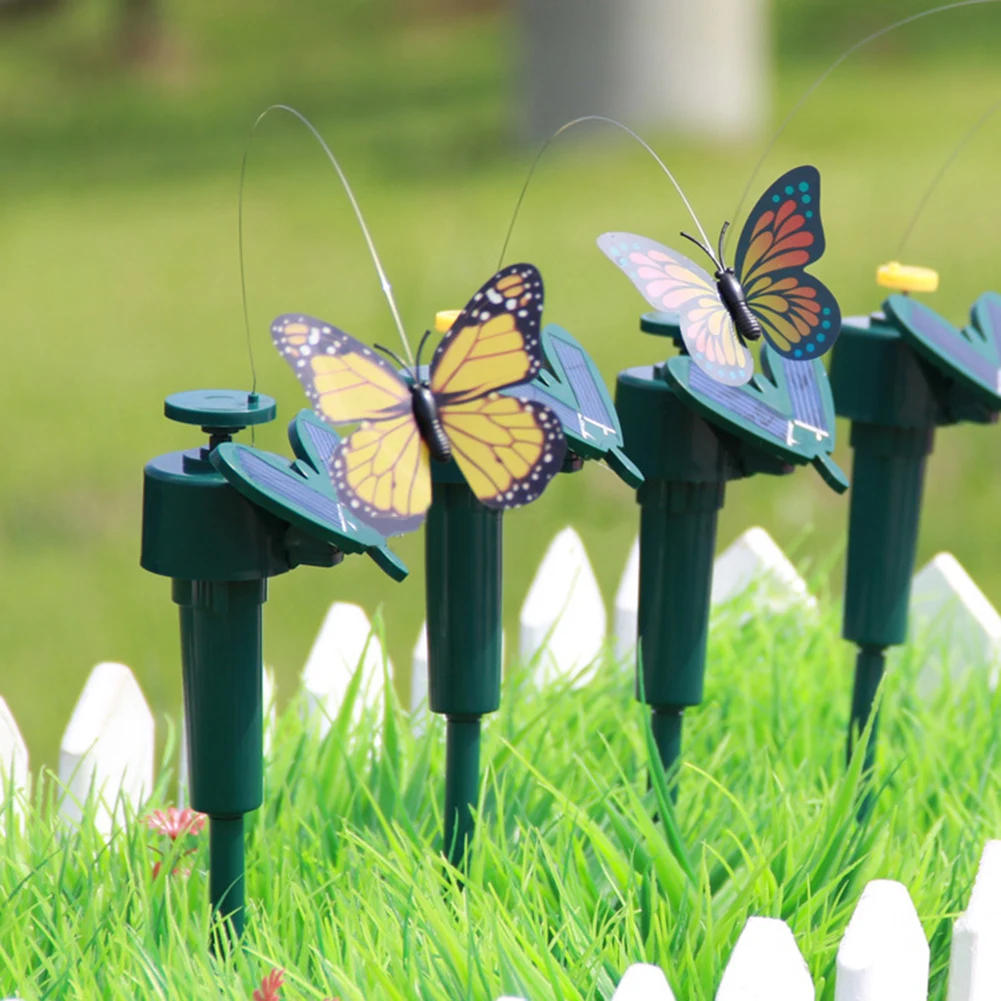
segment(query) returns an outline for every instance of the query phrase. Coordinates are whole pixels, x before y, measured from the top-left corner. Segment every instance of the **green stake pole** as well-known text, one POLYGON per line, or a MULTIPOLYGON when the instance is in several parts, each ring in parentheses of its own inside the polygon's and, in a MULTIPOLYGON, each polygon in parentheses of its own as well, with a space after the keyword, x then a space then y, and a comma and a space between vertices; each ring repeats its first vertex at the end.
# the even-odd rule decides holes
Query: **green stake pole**
POLYGON ((173 596, 180 609, 185 708, 190 769, 190 800, 192 807, 210 817, 210 898, 214 910, 228 921, 236 937, 244 928, 243 815, 263 804, 262 606, 266 598, 266 580, 219 582, 174 580, 173 596))
MULTIPOLYGON (((862 645, 859 649, 856 661, 848 749, 849 762, 854 752, 854 746, 869 720, 877 691, 884 672, 885 662, 885 647, 862 645)), ((875 762, 876 733, 878 722, 878 717, 873 720, 869 743, 866 747, 863 768, 866 772, 870 771, 875 762)))
MULTIPOLYGON (((629 369, 618 373, 616 407, 630 457, 646 478, 636 494, 641 509, 636 696, 650 706, 652 732, 664 769, 672 770, 680 757, 684 710, 702 702, 707 648, 711 587, 719 511, 724 506, 726 482, 759 473, 784 476, 794 469, 768 442, 757 437, 739 437, 706 420, 670 374, 670 363, 629 369)), ((641 330, 670 338, 684 354, 684 346, 676 315, 653 313, 642 317, 641 330)))
MULTIPOLYGON (((228 931, 234 937, 240 937, 244 931, 245 885, 244 846, 244 816, 224 817, 210 815, 209 822, 210 866, 210 897, 214 911, 227 922, 228 931)), ((218 952, 224 943, 214 943, 218 952)))
POLYGON ((473 810, 478 800, 481 720, 478 716, 468 718, 449 716, 446 722, 446 760, 444 846, 446 855, 452 864, 458 866, 462 863, 465 851, 471 841, 473 832, 473 810))
MULTIPOLYGON (((141 565, 149 571, 172 578, 172 597, 179 608, 191 806, 209 815, 210 895, 214 911, 227 921, 228 937, 240 936, 244 926, 244 868, 243 815, 262 804, 262 606, 266 596, 266 578, 290 570, 286 548, 288 525, 244 500, 212 466, 209 452, 242 427, 271 420, 275 413, 274 401, 244 393, 211 390, 168 397, 164 412, 172 419, 201 426, 210 439, 206 447, 163 455, 149 462, 144 472, 143 516, 141 565)), ((213 948, 222 948, 226 943, 216 940, 213 948)))
MULTIPOLYGON (((909 596, 915 562, 926 464, 934 443, 934 428, 941 415, 927 371, 895 328, 874 317, 864 322, 845 322, 832 356, 831 382, 838 414, 853 421, 850 442, 854 452, 842 635, 858 646, 847 753, 850 760, 861 729, 867 724, 882 675, 886 647, 904 643, 907 637, 909 596)), ((868 770, 875 761, 876 735, 874 725, 864 764, 868 770)))
POLYGON ((499 709, 501 680, 502 540, 502 513, 483 506, 462 479, 454 464, 433 464, 433 493, 426 526, 426 588, 429 668, 429 709, 446 716, 447 738, 445 789, 444 852, 451 865, 462 867, 473 832, 473 811, 478 801, 481 716, 499 709))
POLYGON ((665 770, 673 768, 680 754, 683 711, 702 701, 712 572, 718 514, 724 500, 725 481, 736 474, 716 433, 679 399, 658 369, 646 367, 622 371, 617 380, 616 404, 630 456, 646 477, 636 496, 641 509, 637 696, 651 707, 653 732, 665 770))

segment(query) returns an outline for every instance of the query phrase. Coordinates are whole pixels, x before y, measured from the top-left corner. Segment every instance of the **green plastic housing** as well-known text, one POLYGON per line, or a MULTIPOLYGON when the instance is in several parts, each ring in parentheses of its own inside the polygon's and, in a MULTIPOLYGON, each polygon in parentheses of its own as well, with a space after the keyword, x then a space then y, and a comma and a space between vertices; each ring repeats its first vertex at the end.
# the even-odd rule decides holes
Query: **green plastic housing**
POLYGON ((941 422, 932 374, 894 327, 876 319, 845 322, 833 353, 830 374, 838 415, 852 420, 851 445, 854 453, 845 590, 843 637, 861 646, 882 647, 904 643, 907 633, 910 584, 913 575, 927 458, 933 449, 935 425, 941 422))
POLYGON ((742 475, 714 429, 677 397, 670 385, 650 366, 620 372, 617 383, 616 405, 625 438, 630 444, 630 456, 646 478, 636 495, 640 508, 640 579, 638 621, 642 675, 637 677, 637 696, 651 706, 667 709, 697 705, 702 699, 712 569, 719 509, 723 506, 726 481, 742 475))
POLYGON ((447 466, 433 465, 432 503, 426 520, 426 592, 429 669, 429 707, 432 712, 456 718, 472 718, 496 711, 500 707, 502 619, 502 512, 485 507, 456 473, 447 466))
POLYGON ((190 768, 190 804, 196 810, 214 817, 236 817, 260 807, 263 801, 262 607, 267 595, 267 580, 225 581, 191 581, 173 579, 172 598, 179 607, 185 708, 190 768))
POLYGON ((211 464, 207 447, 162 455, 148 463, 144 472, 141 566, 158 575, 189 580, 244 581, 276 576, 290 569, 285 550, 286 524, 243 498, 211 464))

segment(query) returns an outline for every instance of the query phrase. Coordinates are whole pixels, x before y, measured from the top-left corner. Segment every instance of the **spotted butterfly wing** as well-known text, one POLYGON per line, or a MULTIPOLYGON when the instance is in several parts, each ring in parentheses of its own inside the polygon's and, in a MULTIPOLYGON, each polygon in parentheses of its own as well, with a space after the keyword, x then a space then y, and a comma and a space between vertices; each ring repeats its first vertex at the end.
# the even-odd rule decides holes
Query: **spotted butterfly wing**
POLYGON ((329 469, 335 488, 354 515, 387 536, 405 533, 420 526, 431 499, 430 458, 414 417, 410 387, 381 355, 341 330, 314 317, 301 314, 283 314, 272 323, 272 338, 304 387, 315 411, 332 424, 359 424, 358 428, 337 446, 329 460, 329 469))
POLYGON ((832 347, 840 331, 841 315, 836 299, 827 287, 803 269, 818 260, 825 249, 825 240, 820 214, 820 177, 816 167, 805 165, 793 169, 775 181, 757 202, 745 223, 737 246, 734 268, 746 296, 747 305, 760 321, 765 339, 784 357, 799 360, 819 357, 832 347))
POLYGON ((561 467, 566 445, 560 422, 547 406, 523 397, 501 394, 500 390, 531 380, 542 366, 540 323, 543 304, 543 286, 540 273, 532 265, 518 264, 502 269, 476 292, 437 347, 430 368, 430 385, 455 462, 478 499, 488 507, 504 509, 520 506, 536 499, 561 467))
POLYGON ((721 300, 714 280, 706 271, 683 255, 651 239, 628 233, 607 233, 598 238, 598 247, 626 273, 647 301, 659 311, 677 313, 685 346, 696 364, 714 379, 727 385, 738 386, 748 382, 753 373, 753 362, 750 353, 739 339, 731 316, 721 300))

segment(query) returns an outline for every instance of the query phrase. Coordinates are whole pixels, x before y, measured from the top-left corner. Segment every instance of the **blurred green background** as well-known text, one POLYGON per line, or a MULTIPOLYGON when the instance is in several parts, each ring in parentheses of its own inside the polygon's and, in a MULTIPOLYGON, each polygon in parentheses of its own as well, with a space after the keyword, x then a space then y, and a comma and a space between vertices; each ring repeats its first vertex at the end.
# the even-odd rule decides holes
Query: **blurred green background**
MULTIPOLYGON (((155 454, 196 444, 201 435, 162 418, 162 397, 180 389, 249 385, 237 252, 237 182, 249 125, 265 105, 284 100, 311 117, 340 157, 366 213, 409 329, 422 331, 437 309, 457 308, 492 271, 532 152, 515 142, 513 27, 505 5, 416 0, 147 2, 0 0, 0 296, 4 313, 1 411, 7 447, 0 474, 0 684, 38 764, 56 762, 59 737, 89 670, 100 660, 121 660, 133 667, 156 714, 177 715, 181 700, 177 624, 167 582, 138 567, 142 466, 155 454)), ((815 272, 835 289, 848 316, 879 307, 874 267, 891 257, 927 183, 958 139, 1001 93, 997 62, 1001 8, 989 5, 951 12, 897 32, 850 59, 814 94, 767 160, 755 189, 798 162, 814 162, 822 169, 828 250, 815 272)), ((301 125, 275 115, 258 130, 248 170, 245 229, 249 306, 260 389, 279 399, 279 420, 256 435, 259 446, 286 452, 285 423, 305 403, 297 383, 270 345, 268 323, 279 311, 304 310, 328 319, 363 339, 394 343, 391 321, 356 224, 332 169, 301 125)), ((571 329, 592 353, 611 385, 618 369, 662 358, 665 345, 638 332, 641 298, 593 245, 605 229, 635 230, 668 241, 688 219, 668 182, 640 147, 595 133, 589 141, 558 143, 542 162, 520 217, 507 260, 530 259, 546 276, 546 317, 571 329)), ((988 124, 965 150, 920 218, 906 260, 940 269, 941 291, 925 300, 958 322, 979 292, 997 286, 1000 122, 988 124)), ((266 659, 277 671, 280 697, 290 695, 327 605, 338 598, 385 610, 391 659, 406 668, 423 616, 421 533, 394 544, 413 572, 398 586, 361 558, 330 571, 303 569, 272 582, 265 627, 266 659)), ((930 465, 919 558, 953 550, 996 604, 1001 602, 998 532, 1001 432, 988 426, 940 431, 930 465)), ((560 478, 540 502, 507 518, 505 595, 509 642, 513 647, 520 603, 548 539, 569 522, 581 532, 610 603, 638 524, 632 494, 608 472, 591 465, 580 475, 560 478)), ((720 526, 721 548, 751 524, 763 524, 802 565, 830 567, 830 595, 838 594, 848 501, 829 492, 811 469, 731 486, 720 526)), ((776 124, 823 68, 862 34, 923 7, 920 3, 775 0, 772 122, 776 124)), ((716 145, 651 134, 711 232, 730 214, 765 139, 716 145)), ((837 459, 851 469, 842 427, 837 459)))

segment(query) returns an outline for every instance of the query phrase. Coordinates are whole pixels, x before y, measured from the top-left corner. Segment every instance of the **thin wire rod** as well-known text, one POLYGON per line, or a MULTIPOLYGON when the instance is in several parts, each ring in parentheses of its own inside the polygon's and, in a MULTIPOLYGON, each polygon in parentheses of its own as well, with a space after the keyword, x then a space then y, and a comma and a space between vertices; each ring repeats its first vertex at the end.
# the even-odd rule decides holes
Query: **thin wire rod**
POLYGON ((900 261, 904 251, 920 216, 929 200, 951 166, 965 147, 1001 106, 1001 98, 992 104, 987 110, 959 141, 942 164, 922 197, 902 237, 894 259, 900 261))
POLYGON ((239 194, 238 229, 241 286, 248 347, 250 351, 253 380, 256 390, 256 372, 253 361, 246 287, 243 232, 243 209, 246 166, 253 137, 261 121, 272 111, 284 111, 295 117, 309 130, 320 145, 337 173, 357 219, 378 275, 382 290, 386 298, 401 341, 411 365, 413 364, 413 357, 392 291, 391 285, 382 264, 371 235, 353 191, 343 170, 327 143, 313 124, 298 110, 283 104, 275 104, 268 107, 258 116, 249 132, 241 167, 239 194))
POLYGON ((587 122, 603 122, 614 126, 623 131, 635 140, 651 155, 671 181, 707 245, 711 244, 700 222, 682 189, 667 166, 649 144, 630 128, 614 119, 598 115, 587 115, 572 120, 563 124, 546 140, 535 157, 530 168, 517 200, 498 261, 497 270, 501 268, 525 196, 541 157, 556 138, 574 126, 587 122))
POLYGON ((731 219, 737 220, 754 182, 765 160, 802 106, 832 72, 851 55, 871 42, 896 29, 929 16, 959 8, 1001 2, 1001 0, 956 0, 956 2, 942 5, 913 14, 880 29, 867 36, 844 51, 813 83, 803 94, 783 120, 759 157, 741 194, 731 219))

